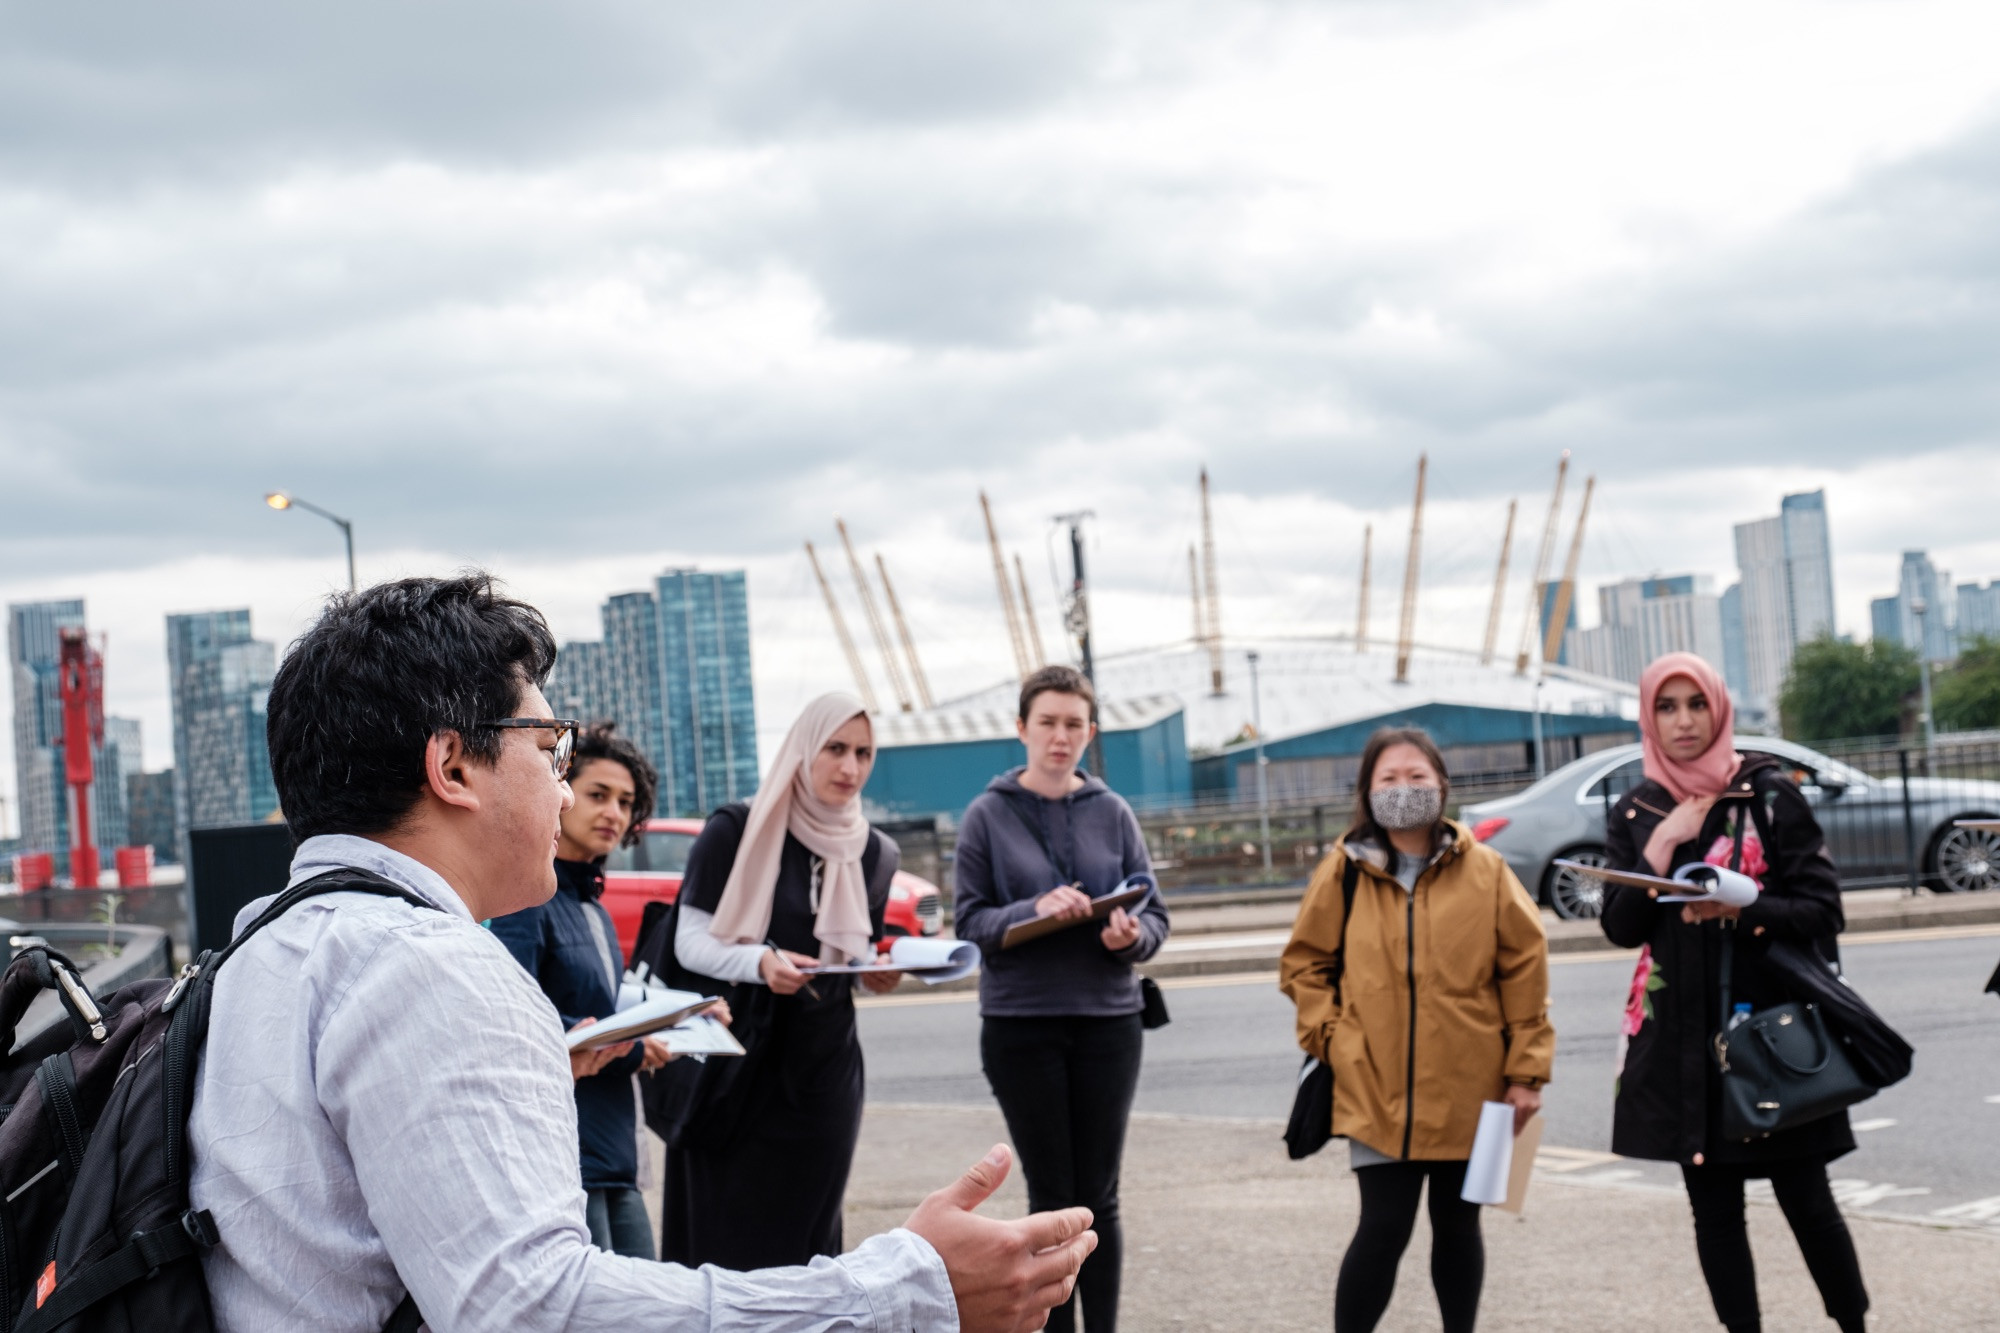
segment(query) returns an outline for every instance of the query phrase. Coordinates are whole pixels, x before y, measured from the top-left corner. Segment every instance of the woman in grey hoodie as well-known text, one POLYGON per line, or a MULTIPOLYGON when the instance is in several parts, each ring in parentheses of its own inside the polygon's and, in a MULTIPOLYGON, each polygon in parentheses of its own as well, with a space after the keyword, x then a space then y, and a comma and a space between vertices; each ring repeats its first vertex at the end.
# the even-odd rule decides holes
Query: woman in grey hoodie
POLYGON ((1078 1301, 1089 1333, 1115 1333, 1122 1249, 1117 1186, 1125 1134, 1141 1061, 1143 1001, 1134 965, 1154 956, 1169 933, 1168 913, 1157 892, 1129 912, 1119 907, 1100 924, 1087 921, 1092 903, 1133 874, 1150 874, 1150 860, 1138 823, 1125 800, 1077 767, 1093 736, 1094 690, 1080 672, 1058 665, 1031 674, 1022 687, 1017 728, 1027 751, 1027 765, 996 777, 963 816, 955 859, 955 933, 981 947, 982 1064, 1020 1157, 1033 1210, 1080 1205, 1092 1208, 1099 1247, 1083 1265, 1072 1301, 1050 1312, 1048 1330, 1072 1333, 1078 1301), (1009 927, 1038 918, 1058 918, 1078 923, 1003 951, 1001 939, 1009 927))

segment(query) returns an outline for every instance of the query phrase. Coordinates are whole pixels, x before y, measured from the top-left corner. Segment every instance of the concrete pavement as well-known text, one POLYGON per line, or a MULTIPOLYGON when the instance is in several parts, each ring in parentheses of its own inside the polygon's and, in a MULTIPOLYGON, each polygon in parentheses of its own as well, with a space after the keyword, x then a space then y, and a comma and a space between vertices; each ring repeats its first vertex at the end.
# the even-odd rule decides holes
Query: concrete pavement
MULTIPOLYGON (((1294 1330, 1329 1328, 1334 1273, 1356 1220, 1357 1194, 1340 1143, 1301 1164, 1285 1158, 1277 1122, 1139 1114, 1133 1120, 1124 1173, 1125 1236, 1124 1327, 1134 1330, 1294 1330)), ((1488 1267, 1481 1330, 1698 1330, 1716 1327, 1694 1254, 1691 1227, 1678 1193, 1601 1181, 1602 1162, 1592 1154, 1554 1154, 1543 1157, 1523 1217, 1487 1212, 1488 1267)), ((2000 1250, 1990 1231, 1952 1230, 1850 1217, 1875 1309, 1869 1327, 1882 1333, 2000 1328, 1995 1276, 2000 1250)), ((997 1112, 984 1107, 869 1104, 848 1198, 848 1243, 898 1224, 928 1190, 954 1177, 1006 1133, 997 1112)), ((1776 1207, 1754 1201, 1749 1213, 1768 1333, 1832 1329, 1776 1207)), ((1420 1220, 1383 1333, 1438 1327, 1429 1285, 1427 1226, 1420 1220)), ((1017 1216, 1026 1208, 1018 1176, 987 1207, 994 1215, 1017 1216)))

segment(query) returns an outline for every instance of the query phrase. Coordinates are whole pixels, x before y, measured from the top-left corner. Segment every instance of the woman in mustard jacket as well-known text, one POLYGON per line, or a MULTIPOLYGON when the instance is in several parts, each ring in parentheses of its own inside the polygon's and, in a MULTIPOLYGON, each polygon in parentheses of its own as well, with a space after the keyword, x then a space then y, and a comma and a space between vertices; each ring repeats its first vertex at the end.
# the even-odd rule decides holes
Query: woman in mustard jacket
POLYGON ((1361 1194, 1361 1220, 1342 1264, 1335 1296, 1335 1333, 1369 1333, 1385 1313, 1427 1179, 1433 1240, 1431 1269, 1445 1333, 1471 1333, 1476 1317, 1485 1261, 1477 1208, 1460 1197, 1483 1101, 1503 1100, 1515 1107, 1517 1132, 1540 1107, 1540 1088, 1549 1079, 1556 1038, 1548 1017, 1547 945, 1538 910, 1502 858, 1443 815, 1449 784, 1441 754, 1421 729, 1383 729, 1372 736, 1361 757, 1354 822, 1312 879, 1281 962, 1281 989, 1295 1001, 1300 1047, 1330 1065, 1334 1076, 1333 1134, 1347 1138, 1361 1194), (1343 882, 1353 866, 1353 920, 1343 921, 1343 882))

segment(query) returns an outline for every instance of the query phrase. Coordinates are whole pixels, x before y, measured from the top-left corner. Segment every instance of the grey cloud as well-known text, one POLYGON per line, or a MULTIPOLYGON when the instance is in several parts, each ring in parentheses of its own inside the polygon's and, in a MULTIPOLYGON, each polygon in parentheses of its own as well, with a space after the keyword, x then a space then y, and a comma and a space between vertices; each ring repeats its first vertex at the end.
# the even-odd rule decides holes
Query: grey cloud
MULTIPOLYGON (((1044 105, 1089 78, 1101 17, 1048 26, 1002 51, 983 18, 931 28, 935 65, 888 50, 883 27, 911 11, 882 5, 845 27, 814 19, 714 48, 717 28, 660 38, 639 6, 497 14, 512 41, 545 34, 548 79, 589 66, 589 89, 548 82, 496 58, 438 131, 416 102, 420 60, 373 75, 356 37, 331 37, 320 75, 273 20, 203 20, 226 54, 136 25, 116 58, 61 70, 108 128, 164 107, 162 135, 192 143, 217 107, 188 92, 213 61, 250 70, 218 79, 222 102, 290 78, 302 98, 215 141, 219 162, 343 142, 373 163, 405 133, 413 154, 545 139, 549 150, 699 83, 688 103, 766 134, 803 123, 811 133, 785 147, 790 191, 619 217, 392 227, 269 224, 257 176, 217 186, 191 167, 116 199, 48 187, 0 200, 0 235, 37 241, 0 264, 0 460, 12 504, 0 556, 15 571, 120 567, 203 551, 313 551, 332 539, 311 520, 263 512, 256 496, 283 484, 355 516, 364 541, 465 553, 700 549, 742 555, 787 549, 836 507, 877 529, 941 511, 961 516, 980 481, 1138 495, 1149 482, 1180 488, 1202 458, 1254 496, 1309 492, 1400 506, 1415 451, 1431 450, 1438 487, 1467 500, 1541 487, 1560 447, 1608 478, 1636 486, 1662 469, 1834 463, 1955 447, 1990 431, 1999 199, 1995 126, 1917 160, 1875 172, 1757 245, 1639 287, 1590 291, 1525 314, 1472 307, 1425 275, 1424 255, 1321 255, 1280 271, 1236 272, 1209 232, 1234 186, 990 176, 977 140, 936 134, 933 121, 1044 105), (707 384, 644 360, 599 365, 586 349, 454 345, 440 329, 637 268, 639 299, 671 304, 691 285, 774 270, 803 276, 826 303, 833 335, 901 355, 900 365, 828 383, 707 384), (1460 340, 1429 359, 1366 350, 1354 339, 1374 302, 1443 309, 1460 340), (1048 332, 1035 320, 1066 305, 1096 322, 1086 333, 1048 332), (348 105, 370 78, 385 89, 373 112, 348 105), (512 86, 519 109, 478 113, 512 86)), ((44 15, 31 51, 69 51, 44 15)), ((383 18, 348 15, 380 38, 383 18)))

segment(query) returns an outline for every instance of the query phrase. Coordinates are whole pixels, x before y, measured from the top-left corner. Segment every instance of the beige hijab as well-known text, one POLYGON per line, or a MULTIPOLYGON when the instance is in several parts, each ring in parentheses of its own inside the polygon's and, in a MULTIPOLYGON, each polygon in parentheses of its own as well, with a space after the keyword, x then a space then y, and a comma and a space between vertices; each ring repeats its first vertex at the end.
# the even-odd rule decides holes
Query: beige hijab
POLYGON ((858 699, 843 693, 830 693, 813 700, 788 732, 750 808, 744 833, 710 929, 714 937, 731 943, 762 943, 767 939, 786 832, 824 862, 820 900, 814 930, 822 961, 837 962, 869 958, 872 931, 861 861, 870 833, 859 798, 834 806, 820 800, 811 788, 811 762, 840 727, 866 711, 858 699))

